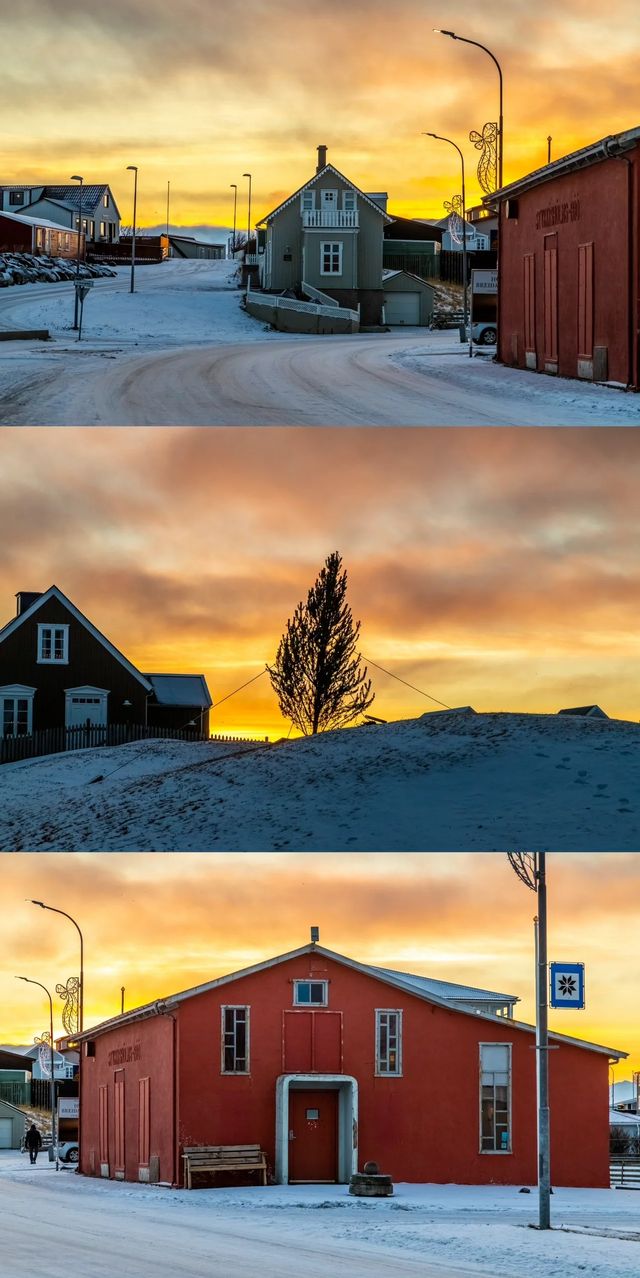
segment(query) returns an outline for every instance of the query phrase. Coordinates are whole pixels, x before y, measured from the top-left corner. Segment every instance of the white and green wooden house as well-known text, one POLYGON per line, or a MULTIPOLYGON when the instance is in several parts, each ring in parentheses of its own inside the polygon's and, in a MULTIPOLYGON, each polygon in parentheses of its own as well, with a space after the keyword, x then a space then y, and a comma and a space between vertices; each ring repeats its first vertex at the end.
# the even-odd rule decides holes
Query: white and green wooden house
POLYGON ((326 147, 319 146, 317 171, 308 181, 259 222, 259 244, 264 250, 261 256, 261 283, 265 291, 278 293, 288 290, 314 297, 313 290, 326 294, 345 307, 360 311, 361 322, 364 326, 381 324, 383 303, 383 227, 393 220, 386 212, 386 194, 366 194, 326 160, 326 147))

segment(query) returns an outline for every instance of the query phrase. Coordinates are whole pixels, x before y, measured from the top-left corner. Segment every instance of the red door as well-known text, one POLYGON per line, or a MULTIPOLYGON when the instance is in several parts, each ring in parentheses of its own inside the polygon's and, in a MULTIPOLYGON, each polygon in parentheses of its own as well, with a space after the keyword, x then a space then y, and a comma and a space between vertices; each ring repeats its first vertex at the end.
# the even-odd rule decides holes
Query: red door
POLYGON ((338 1148, 338 1090, 324 1090, 312 1091, 291 1089, 289 1104, 289 1182, 336 1183, 338 1176, 337 1158, 338 1148))

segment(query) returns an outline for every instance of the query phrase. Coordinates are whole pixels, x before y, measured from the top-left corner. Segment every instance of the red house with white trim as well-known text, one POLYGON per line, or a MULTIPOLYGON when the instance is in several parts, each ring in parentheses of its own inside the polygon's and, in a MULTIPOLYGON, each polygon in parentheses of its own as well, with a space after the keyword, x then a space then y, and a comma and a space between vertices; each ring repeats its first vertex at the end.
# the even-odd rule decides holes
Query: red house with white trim
MULTIPOLYGON (((341 1183, 372 1158, 398 1182, 536 1183, 536 1066, 533 1028, 512 1019, 516 997, 366 965, 312 944, 139 1008, 89 1029, 82 1036, 80 1170, 86 1175, 181 1184, 184 1146, 258 1144, 266 1152, 270 1178, 278 1183, 312 1182, 341 1183)), ((552 1178, 557 1185, 609 1186, 608 1062, 626 1053, 553 1033, 550 1066, 552 1178), (575 1113, 588 1114, 588 1121, 576 1123, 575 1113)))
POLYGON ((612 383, 637 391, 640 385, 640 132, 640 126, 606 138, 556 160, 506 186, 484 203, 499 206, 499 358, 503 363, 553 375, 612 383))

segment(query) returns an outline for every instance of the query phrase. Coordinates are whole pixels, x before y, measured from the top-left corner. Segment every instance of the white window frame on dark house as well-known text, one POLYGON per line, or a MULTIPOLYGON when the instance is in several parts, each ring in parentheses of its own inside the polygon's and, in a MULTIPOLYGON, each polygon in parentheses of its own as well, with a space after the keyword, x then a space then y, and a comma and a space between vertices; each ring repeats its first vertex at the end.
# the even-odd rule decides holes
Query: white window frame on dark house
POLYGON ((323 276, 337 276, 342 275, 343 251, 343 245, 342 241, 321 241, 320 246, 320 274, 323 276))
POLYGON ((33 728, 33 700, 36 688, 14 684, 0 687, 0 737, 11 737, 31 735, 33 728), (21 715, 25 724, 25 732, 17 732, 21 715), (7 713, 7 705, 11 705, 11 712, 7 713), (22 708, 20 703, 27 703, 22 708), (8 726, 11 730, 7 731, 8 726), (24 717, 26 711, 26 720, 24 717))
POLYGON ((345 211, 355 211, 357 206, 357 201, 356 192, 353 190, 345 190, 343 194, 343 207, 345 211))
POLYGON ((304 1007, 324 1007, 328 1005, 328 980, 300 979, 293 980, 293 1005, 304 1007))
POLYGON ((69 663, 69 624, 52 624, 38 623, 37 652, 37 664, 53 664, 60 665, 69 663), (57 650, 60 655, 56 655, 57 650))
POLYGON ((250 1007, 246 1005, 224 1005, 221 1009, 221 1074, 250 1074, 250 1007))
POLYGON ((390 1077, 397 1077, 402 1075, 402 1009, 375 1009, 375 1076, 390 1077))
POLYGON ((509 1154, 513 1153, 511 1122, 512 1100, 512 1044, 503 1042, 479 1043, 479 1152, 485 1154, 509 1154), (498 1096, 498 1090, 506 1092, 506 1096, 498 1096), (501 1064, 507 1068, 494 1068, 501 1064))
POLYGON ((313 190, 302 191, 301 202, 301 208, 303 212, 314 211, 315 209, 315 191, 313 190))

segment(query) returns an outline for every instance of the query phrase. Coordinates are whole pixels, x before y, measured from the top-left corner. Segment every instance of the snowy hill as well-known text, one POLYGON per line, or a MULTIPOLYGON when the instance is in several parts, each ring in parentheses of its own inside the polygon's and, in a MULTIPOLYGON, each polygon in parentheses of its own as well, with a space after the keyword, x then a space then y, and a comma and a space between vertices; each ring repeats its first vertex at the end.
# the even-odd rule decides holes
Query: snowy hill
POLYGON ((453 711, 385 725, 371 725, 266 746, 153 741, 54 756, 0 768, 0 849, 7 851, 276 851, 501 851, 515 848, 566 851, 628 851, 640 846, 640 814, 637 783, 640 754, 640 726, 627 721, 503 713, 481 714, 453 711))

